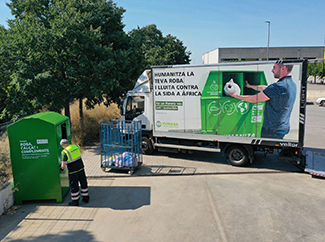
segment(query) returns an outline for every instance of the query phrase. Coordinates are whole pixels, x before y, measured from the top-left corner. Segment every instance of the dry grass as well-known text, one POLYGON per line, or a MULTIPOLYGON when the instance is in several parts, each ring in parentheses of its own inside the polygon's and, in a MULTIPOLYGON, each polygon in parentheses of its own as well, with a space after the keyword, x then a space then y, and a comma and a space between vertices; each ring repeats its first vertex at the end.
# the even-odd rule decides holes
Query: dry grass
POLYGON ((7 181, 12 177, 12 171, 11 166, 9 144, 7 132, 5 132, 1 135, 0 136, 0 186, 7 181))
MULTIPOLYGON (((70 106, 71 118, 71 127, 72 143, 76 144, 80 144, 81 146, 90 144, 95 142, 99 142, 100 125, 99 122, 108 119, 116 119, 120 117, 118 106, 115 103, 107 107, 104 105, 97 105, 94 109, 88 110, 84 109, 84 124, 82 128, 79 121, 79 108, 78 101, 70 106)), ((12 178, 12 171, 11 166, 10 155, 9 142, 7 132, 3 132, 5 133, 0 134, 0 186, 7 181, 12 178)))
POLYGON ((88 145, 99 141, 100 127, 100 122, 107 119, 118 119, 120 116, 118 107, 115 103, 107 107, 104 105, 96 105, 94 109, 86 110, 88 109, 84 108, 84 122, 82 126, 79 118, 79 104, 80 103, 76 102, 70 106, 71 120, 71 133, 72 143, 82 145, 88 145))

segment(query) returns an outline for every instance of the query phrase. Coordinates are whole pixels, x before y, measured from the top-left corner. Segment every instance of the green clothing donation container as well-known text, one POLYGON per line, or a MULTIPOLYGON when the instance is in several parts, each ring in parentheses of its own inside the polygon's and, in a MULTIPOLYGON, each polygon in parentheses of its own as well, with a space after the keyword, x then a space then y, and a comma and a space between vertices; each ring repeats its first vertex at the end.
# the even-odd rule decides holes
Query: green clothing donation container
POLYGON ((63 203, 63 198, 69 189, 68 173, 66 168, 63 172, 59 170, 60 158, 62 148, 59 141, 64 138, 71 141, 70 127, 69 118, 60 114, 53 112, 43 112, 24 118, 17 122, 7 127, 8 133, 12 166, 14 183, 16 189, 14 195, 16 204, 22 204, 23 201, 30 200, 45 200, 54 199, 59 203, 63 203))
POLYGON ((263 71, 211 71, 207 79, 201 98, 201 123, 202 133, 234 136, 255 137, 260 137, 263 120, 264 106, 265 102, 248 103, 226 95, 224 91, 224 86, 231 80, 239 86, 241 91, 240 95, 253 95, 259 92, 245 86, 247 81, 252 85, 267 85, 265 75, 263 71))

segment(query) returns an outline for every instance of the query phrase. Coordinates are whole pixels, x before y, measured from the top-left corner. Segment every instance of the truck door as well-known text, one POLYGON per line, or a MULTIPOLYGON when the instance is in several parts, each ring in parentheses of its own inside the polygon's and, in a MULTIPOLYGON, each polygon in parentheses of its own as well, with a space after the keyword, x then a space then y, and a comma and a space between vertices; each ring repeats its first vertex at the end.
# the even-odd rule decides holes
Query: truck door
POLYGON ((145 110, 144 105, 145 97, 143 96, 128 96, 125 113, 125 120, 132 120, 137 117, 143 114, 145 110))

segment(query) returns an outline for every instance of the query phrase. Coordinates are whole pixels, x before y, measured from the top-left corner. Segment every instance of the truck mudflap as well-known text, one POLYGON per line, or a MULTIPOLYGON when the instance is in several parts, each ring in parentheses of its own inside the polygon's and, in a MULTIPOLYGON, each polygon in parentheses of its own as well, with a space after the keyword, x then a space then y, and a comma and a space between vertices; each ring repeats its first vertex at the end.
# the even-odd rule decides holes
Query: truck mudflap
POLYGON ((285 149, 285 148, 281 150, 279 154, 279 159, 282 160, 286 160, 290 162, 300 169, 303 170, 305 169, 306 163, 306 157, 303 153, 302 148, 300 149, 291 149, 289 148, 285 149))

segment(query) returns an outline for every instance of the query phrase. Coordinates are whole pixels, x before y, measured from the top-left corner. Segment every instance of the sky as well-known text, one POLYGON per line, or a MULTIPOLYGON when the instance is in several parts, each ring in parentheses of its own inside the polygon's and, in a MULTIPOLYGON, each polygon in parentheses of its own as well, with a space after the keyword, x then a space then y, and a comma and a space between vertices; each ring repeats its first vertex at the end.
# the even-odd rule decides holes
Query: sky
MULTIPOLYGON (((157 28, 162 31, 164 36, 170 34, 176 37, 183 42, 183 45, 187 47, 187 51, 191 51, 191 64, 202 64, 202 54, 218 48, 227 47, 231 48, 242 47, 267 47, 268 37, 268 24, 264 21, 270 21, 270 47, 303 46, 323 46, 325 41, 325 0, 287 0, 283 1, 277 0, 268 1, 264 0, 227 0, 229 1, 214 0, 114 0, 118 7, 123 7, 126 11, 123 16, 124 31, 128 33, 133 29, 146 26, 152 24, 156 24, 157 28)), ((11 0, 0 0, 0 24, 7 28, 7 19, 12 19, 10 9, 4 4, 11 0)))

